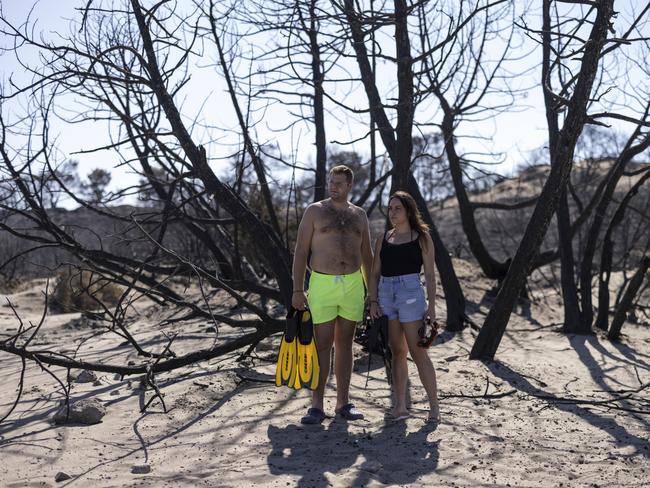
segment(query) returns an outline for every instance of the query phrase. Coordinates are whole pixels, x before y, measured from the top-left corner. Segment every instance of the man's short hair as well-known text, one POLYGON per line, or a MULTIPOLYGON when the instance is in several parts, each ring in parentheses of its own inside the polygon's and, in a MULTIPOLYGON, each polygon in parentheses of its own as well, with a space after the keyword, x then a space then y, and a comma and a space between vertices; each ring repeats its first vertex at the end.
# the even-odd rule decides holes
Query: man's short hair
POLYGON ((329 172, 330 176, 337 174, 341 174, 345 175, 348 183, 352 183, 354 176, 352 169, 345 165, 339 165, 332 167, 329 172))

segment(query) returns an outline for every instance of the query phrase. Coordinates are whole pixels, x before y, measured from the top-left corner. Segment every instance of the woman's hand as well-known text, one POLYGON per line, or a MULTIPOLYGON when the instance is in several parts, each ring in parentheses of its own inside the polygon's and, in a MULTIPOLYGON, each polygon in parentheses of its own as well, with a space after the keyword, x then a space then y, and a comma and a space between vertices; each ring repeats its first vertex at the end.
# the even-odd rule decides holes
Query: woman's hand
POLYGON ((370 306, 370 315, 372 319, 377 319, 383 315, 383 313, 381 309, 376 301, 371 301, 370 306))
POLYGON ((433 302, 429 302, 427 310, 427 315, 430 319, 432 322, 436 321, 436 316, 435 305, 433 302))

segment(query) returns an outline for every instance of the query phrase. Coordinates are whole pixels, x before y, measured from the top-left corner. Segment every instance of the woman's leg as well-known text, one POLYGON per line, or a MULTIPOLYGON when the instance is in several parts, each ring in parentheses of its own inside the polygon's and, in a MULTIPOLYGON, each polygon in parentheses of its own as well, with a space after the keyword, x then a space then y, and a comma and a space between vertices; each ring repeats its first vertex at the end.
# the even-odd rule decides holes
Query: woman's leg
POLYGON ((429 419, 434 420, 440 420, 439 404, 437 392, 437 386, 435 370, 429 355, 428 349, 418 346, 418 328, 422 325, 422 321, 416 321, 403 324, 403 331, 411 356, 417 367, 420 379, 429 399, 430 407, 429 419))
POLYGON ((395 417, 408 414, 406 403, 406 395, 408 376, 408 369, 407 358, 408 348, 402 328, 402 324, 397 320, 389 320, 389 345, 392 355, 392 381, 394 400, 392 415, 395 417))

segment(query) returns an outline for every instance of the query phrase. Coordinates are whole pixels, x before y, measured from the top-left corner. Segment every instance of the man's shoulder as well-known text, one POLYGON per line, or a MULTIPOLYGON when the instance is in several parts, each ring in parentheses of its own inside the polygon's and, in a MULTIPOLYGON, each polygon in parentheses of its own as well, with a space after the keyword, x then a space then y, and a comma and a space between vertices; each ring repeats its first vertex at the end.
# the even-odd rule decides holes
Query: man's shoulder
POLYGON ((305 213, 310 212, 316 212, 320 210, 323 206, 323 201, 317 201, 319 202, 314 202, 309 204, 305 209, 305 213))
POLYGON ((349 204, 350 208, 357 214, 364 217, 367 217, 366 210, 361 207, 358 206, 351 203, 349 204))
POLYGON ((317 201, 319 202, 314 202, 308 205, 305 210, 303 214, 303 219, 306 217, 310 219, 318 219, 321 214, 322 216, 322 211, 324 207, 323 205, 323 201, 317 201))

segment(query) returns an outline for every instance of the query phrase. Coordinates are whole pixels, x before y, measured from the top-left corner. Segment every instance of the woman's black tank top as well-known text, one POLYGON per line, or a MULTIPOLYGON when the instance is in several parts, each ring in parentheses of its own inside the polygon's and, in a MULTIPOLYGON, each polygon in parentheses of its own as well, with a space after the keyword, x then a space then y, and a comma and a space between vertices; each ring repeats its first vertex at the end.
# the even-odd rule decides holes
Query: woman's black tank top
POLYGON ((408 274, 419 273, 423 264, 422 257, 422 253, 419 241, 419 233, 415 239, 406 243, 396 244, 389 243, 385 235, 380 253, 381 271, 381 275, 388 277, 408 274))

